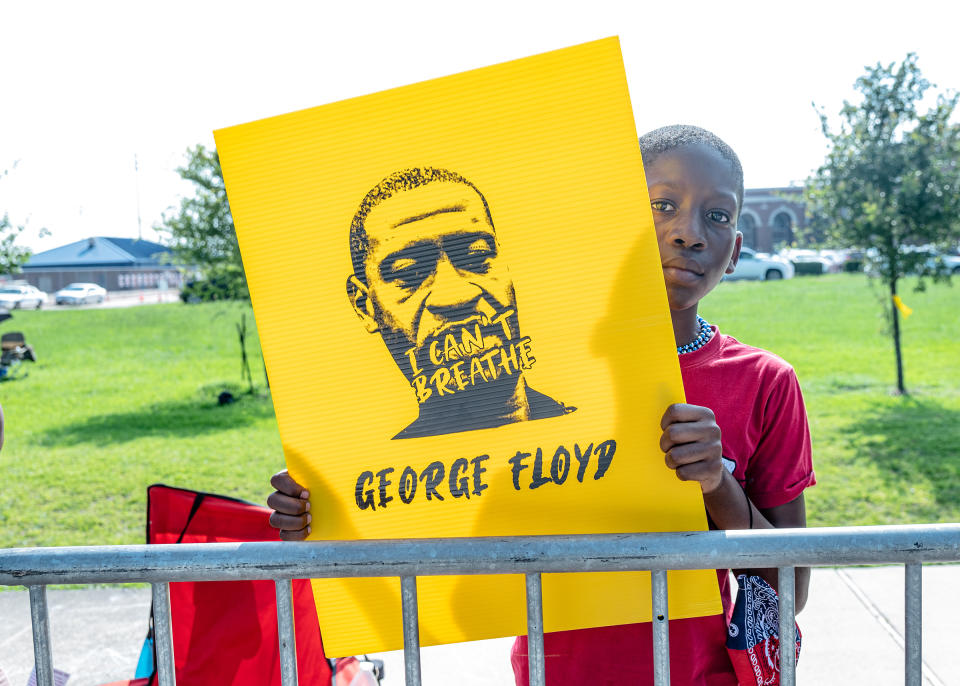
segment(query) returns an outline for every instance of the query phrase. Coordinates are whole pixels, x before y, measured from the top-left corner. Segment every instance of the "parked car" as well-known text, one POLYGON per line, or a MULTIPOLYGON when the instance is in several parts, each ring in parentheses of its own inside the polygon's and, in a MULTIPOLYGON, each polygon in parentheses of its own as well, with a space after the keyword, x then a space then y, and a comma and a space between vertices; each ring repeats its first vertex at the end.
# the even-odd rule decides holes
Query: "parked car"
POLYGON ((819 255, 832 263, 828 271, 837 272, 849 271, 846 266, 850 260, 855 258, 855 251, 848 249, 823 249, 819 251, 819 255))
POLYGON ((741 249, 738 265, 733 274, 728 274, 724 278, 728 280, 747 279, 774 280, 792 278, 795 272, 793 265, 787 260, 777 255, 771 256, 764 253, 758 253, 751 249, 745 247, 741 249))
POLYGON ((46 293, 31 285, 13 285, 0 288, 0 308, 11 309, 40 309, 45 301, 47 297, 46 293))
POLYGON ((74 305, 103 302, 106 296, 106 290, 97 284, 87 283, 72 283, 56 292, 55 297, 55 301, 57 305, 66 304, 74 305))
POLYGON ((926 263, 929 269, 937 269, 938 263, 942 261, 943 267, 946 271, 956 276, 960 276, 960 255, 945 253, 941 253, 931 252, 931 253, 926 263))
POLYGON ((804 275, 823 274, 832 271, 835 263, 833 259, 821 255, 818 251, 809 249, 788 249, 780 252, 780 256, 789 261, 794 267, 796 276, 804 275))
MULTIPOLYGON (((931 245, 913 246, 909 245, 900 247, 900 252, 905 257, 907 273, 915 274, 923 272, 930 274, 937 272, 944 272, 960 277, 960 255, 949 252, 941 252, 931 245)), ((864 268, 865 272, 872 276, 877 276, 884 272, 885 261, 875 248, 869 248, 865 254, 868 260, 864 268)))

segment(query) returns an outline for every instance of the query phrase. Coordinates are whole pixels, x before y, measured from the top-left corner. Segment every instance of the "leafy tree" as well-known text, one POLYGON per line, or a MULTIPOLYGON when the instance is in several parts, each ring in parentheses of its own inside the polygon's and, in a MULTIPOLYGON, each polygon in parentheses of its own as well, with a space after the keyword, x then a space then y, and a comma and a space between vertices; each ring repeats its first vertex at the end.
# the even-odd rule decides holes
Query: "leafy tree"
MULTIPOLYGON (((31 256, 31 249, 15 244, 18 238, 25 228, 21 225, 14 225, 10 220, 8 214, 4 213, 0 219, 0 275, 14 274, 19 272, 21 267, 31 256)), ((9 171, 5 170, 0 174, 0 178, 7 175, 9 171)))
POLYGON ((931 262, 929 253, 915 249, 923 244, 954 248, 960 239, 960 127, 950 121, 958 101, 957 93, 939 94, 929 109, 920 111, 920 104, 931 85, 922 75, 913 52, 902 63, 872 66, 854 83, 862 98, 859 103, 844 102, 839 129, 833 131, 824 112, 820 111, 822 131, 828 142, 828 153, 822 166, 807 180, 805 194, 812 219, 810 230, 823 236, 828 244, 864 250, 867 272, 880 280, 890 296, 883 299, 885 314, 889 318, 896 359, 898 392, 905 393, 898 306, 898 282, 907 274, 919 274, 918 289, 925 287, 925 277, 949 280, 942 263, 931 262))
POLYGON ((20 234, 24 230, 24 226, 12 225, 6 212, 0 219, 0 274, 14 274, 19 272, 21 267, 30 257, 32 253, 29 248, 17 245, 16 242, 20 234))
POLYGON ((169 216, 165 213, 158 229, 170 234, 169 246, 174 257, 181 264, 199 267, 204 279, 184 288, 184 300, 244 299, 249 297, 244 273, 218 155, 215 149, 209 150, 200 144, 186 151, 187 164, 177 169, 179 176, 195 185, 194 196, 182 198, 177 213, 169 216))

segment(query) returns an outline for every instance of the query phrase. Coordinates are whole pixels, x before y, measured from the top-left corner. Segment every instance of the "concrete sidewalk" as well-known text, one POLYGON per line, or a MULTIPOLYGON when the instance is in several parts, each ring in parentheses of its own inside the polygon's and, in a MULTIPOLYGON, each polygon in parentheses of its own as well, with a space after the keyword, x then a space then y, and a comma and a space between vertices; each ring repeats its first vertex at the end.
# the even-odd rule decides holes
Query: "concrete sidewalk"
MULTIPOLYGON (((899 686, 904 680, 903 640, 904 574, 902 566, 862 568, 814 569, 809 602, 799 621, 803 635, 803 647, 797 673, 799 686, 848 685, 899 686)), ((92 686, 132 677, 147 626, 150 603, 149 589, 115 589, 60 590, 48 592, 55 667, 72 674, 67 686, 92 686)), ((960 685, 960 652, 955 648, 960 635, 960 565, 926 565, 923 569, 923 592, 925 686, 960 685)), ((509 656, 512 637, 465 644, 429 647, 422 650, 422 669, 424 686, 454 684, 468 686, 513 685, 509 656)), ((12 686, 25 686, 33 663, 28 595, 25 591, 0 592, 0 664, 12 686)), ((403 653, 398 651, 376 655, 386 662, 385 686, 403 686, 403 653)))

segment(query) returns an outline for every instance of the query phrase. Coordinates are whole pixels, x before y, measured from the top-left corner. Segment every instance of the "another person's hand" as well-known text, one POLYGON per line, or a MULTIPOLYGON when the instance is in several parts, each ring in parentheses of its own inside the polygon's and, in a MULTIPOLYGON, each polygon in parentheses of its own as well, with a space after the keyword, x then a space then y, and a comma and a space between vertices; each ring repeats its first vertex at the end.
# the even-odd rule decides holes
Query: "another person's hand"
POLYGON ((699 482, 702 492, 706 494, 716 490, 722 483, 725 470, 722 459, 721 431, 716 422, 714 414, 709 408, 687 404, 673 404, 668 407, 661 421, 662 434, 659 445, 665 454, 665 461, 668 467, 674 470, 679 480, 699 482))
POLYGON ((271 515, 269 521, 270 525, 279 530, 280 538, 286 541, 297 541, 304 540, 311 531, 311 525, 312 517, 310 513, 309 492, 291 478, 285 469, 272 476, 270 484, 277 490, 267 498, 267 505, 274 511, 271 515))

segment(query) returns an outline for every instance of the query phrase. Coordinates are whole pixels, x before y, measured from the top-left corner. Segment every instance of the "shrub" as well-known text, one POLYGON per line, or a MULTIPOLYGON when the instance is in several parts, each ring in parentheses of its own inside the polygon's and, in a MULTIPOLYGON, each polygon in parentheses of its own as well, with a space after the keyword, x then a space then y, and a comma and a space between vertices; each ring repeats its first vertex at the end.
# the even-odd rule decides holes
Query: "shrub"
POLYGON ((811 275, 818 275, 824 273, 824 266, 822 262, 816 261, 811 261, 807 262, 793 262, 796 276, 811 275))
POLYGON ((186 303, 193 303, 220 300, 249 300, 249 293, 242 267, 234 264, 224 263, 208 268, 201 279, 188 281, 181 290, 181 300, 186 303))

